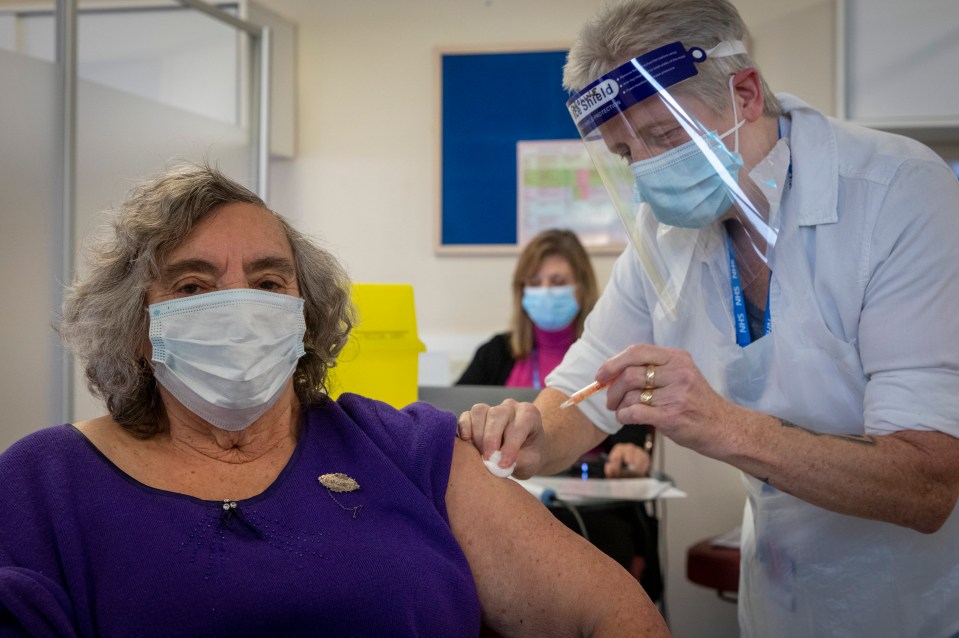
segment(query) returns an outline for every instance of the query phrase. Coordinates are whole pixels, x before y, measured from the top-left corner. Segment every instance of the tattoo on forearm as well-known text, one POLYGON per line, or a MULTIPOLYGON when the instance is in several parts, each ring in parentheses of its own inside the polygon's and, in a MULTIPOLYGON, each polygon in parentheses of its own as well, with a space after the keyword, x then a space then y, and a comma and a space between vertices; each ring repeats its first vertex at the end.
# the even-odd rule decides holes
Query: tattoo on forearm
POLYGON ((841 439, 860 444, 873 446, 877 444, 877 437, 870 435, 832 434, 816 432, 802 427, 782 419, 778 419, 783 427, 798 429, 808 433, 814 436, 823 436, 841 439))

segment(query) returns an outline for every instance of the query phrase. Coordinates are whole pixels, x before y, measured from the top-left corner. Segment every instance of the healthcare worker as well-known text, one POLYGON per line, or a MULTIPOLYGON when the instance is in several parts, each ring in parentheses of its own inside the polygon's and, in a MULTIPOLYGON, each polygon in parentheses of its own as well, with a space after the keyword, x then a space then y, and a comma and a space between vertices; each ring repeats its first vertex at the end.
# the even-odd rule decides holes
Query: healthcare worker
POLYGON ((517 476, 554 472, 625 423, 648 423, 677 443, 741 469, 748 496, 744 515, 739 612, 743 636, 799 636, 942 637, 959 635, 959 323, 959 185, 949 168, 930 150, 912 140, 833 121, 793 96, 772 94, 743 46, 747 31, 734 7, 725 0, 634 0, 607 8, 583 29, 564 67, 569 110, 632 238, 583 331, 534 404, 479 405, 461 416, 458 430, 487 456, 500 447, 503 467, 516 463, 517 476), (595 381, 606 388, 573 407, 560 407, 575 391, 595 381))

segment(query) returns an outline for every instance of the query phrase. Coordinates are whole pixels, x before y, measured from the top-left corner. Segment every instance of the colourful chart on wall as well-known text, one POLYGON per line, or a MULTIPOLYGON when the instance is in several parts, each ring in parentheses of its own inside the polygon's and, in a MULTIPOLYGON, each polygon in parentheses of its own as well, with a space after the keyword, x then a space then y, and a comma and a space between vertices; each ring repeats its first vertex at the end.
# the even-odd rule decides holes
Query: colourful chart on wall
POLYGON ((627 244, 627 236, 603 184, 581 140, 521 141, 517 143, 517 240, 521 246, 542 230, 553 228, 567 228, 574 231, 587 248, 619 250, 627 244))

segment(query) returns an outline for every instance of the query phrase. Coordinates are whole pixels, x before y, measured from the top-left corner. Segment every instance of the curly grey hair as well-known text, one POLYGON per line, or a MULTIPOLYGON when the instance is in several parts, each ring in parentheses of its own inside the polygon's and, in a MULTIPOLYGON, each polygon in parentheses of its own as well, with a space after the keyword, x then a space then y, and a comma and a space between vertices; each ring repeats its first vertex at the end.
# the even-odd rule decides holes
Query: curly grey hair
MULTIPOLYGON (((628 0, 620 4, 607 6, 583 27, 576 42, 569 52, 564 70, 563 85, 570 92, 578 91, 599 77, 631 59, 671 42, 679 41, 687 48, 695 46, 707 50, 722 41, 748 40, 748 31, 736 9, 728 0, 628 0)), ((729 105, 728 77, 745 68, 758 68, 748 55, 740 55, 712 58, 698 65, 698 75, 677 86, 675 91, 689 93, 722 114, 729 105)), ((782 112, 782 106, 760 74, 764 101, 764 115, 775 116, 782 112)))
POLYGON ((208 166, 182 165, 136 187, 114 217, 109 235, 90 248, 88 274, 77 278, 67 290, 57 330, 68 347, 84 362, 88 388, 105 401, 112 418, 134 436, 147 439, 162 430, 164 411, 151 367, 145 362, 143 349, 148 337, 149 320, 145 310, 147 290, 158 277, 165 257, 186 240, 194 228, 222 206, 233 203, 247 203, 262 207, 279 221, 291 246, 306 322, 305 349, 294 374, 294 388, 302 406, 325 399, 327 377, 355 322, 348 277, 335 258, 270 210, 257 195, 208 166))

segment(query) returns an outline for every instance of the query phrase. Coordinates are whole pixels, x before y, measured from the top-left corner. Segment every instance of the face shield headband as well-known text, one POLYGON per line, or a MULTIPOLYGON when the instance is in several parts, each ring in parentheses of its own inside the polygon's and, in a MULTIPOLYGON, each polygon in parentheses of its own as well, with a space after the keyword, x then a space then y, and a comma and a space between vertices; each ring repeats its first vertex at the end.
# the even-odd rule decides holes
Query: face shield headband
MULTIPOLYGON (((586 86, 566 102, 570 113, 659 298, 659 311, 674 319, 681 301, 692 294, 686 286, 691 264, 709 240, 725 234, 717 220, 735 220, 741 247, 739 269, 744 288, 767 262, 777 236, 766 191, 755 184, 756 170, 745 176, 739 149, 739 114, 730 76, 731 121, 721 127, 722 134, 701 124, 700 117, 716 118, 716 110, 687 92, 667 90, 697 75, 697 65, 713 58, 747 53, 741 41, 723 42, 708 50, 673 42, 627 62, 586 86), (721 140, 729 135, 735 142, 733 152, 721 140)), ((763 173, 761 182, 770 185, 769 176, 763 173)))

